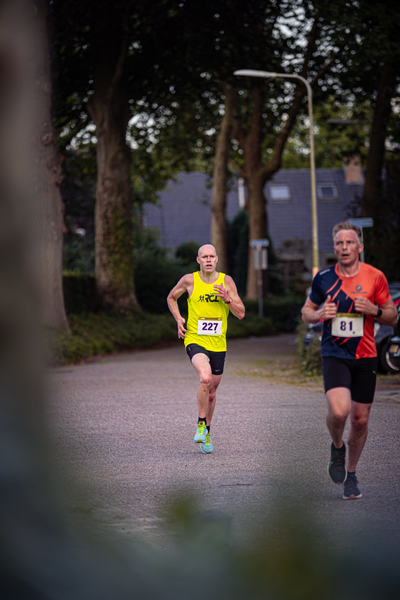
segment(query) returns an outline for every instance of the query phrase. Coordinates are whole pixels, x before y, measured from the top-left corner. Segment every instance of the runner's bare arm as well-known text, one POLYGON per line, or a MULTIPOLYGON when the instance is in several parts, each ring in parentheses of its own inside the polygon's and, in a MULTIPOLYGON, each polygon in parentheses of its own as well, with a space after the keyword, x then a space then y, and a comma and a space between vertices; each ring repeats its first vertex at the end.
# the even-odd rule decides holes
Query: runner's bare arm
POLYGON ((225 287, 221 285, 214 285, 214 289, 224 302, 228 304, 230 310, 238 319, 243 319, 245 315, 245 308, 242 301, 239 296, 237 290, 236 285, 233 280, 230 276, 226 275, 225 278, 225 287))
POLYGON ((380 308, 382 311, 382 315, 377 319, 380 324, 395 327, 397 323, 398 317, 396 308, 392 299, 383 304, 379 307, 379 306, 373 303, 367 298, 359 296, 355 297, 354 305, 356 310, 364 314, 369 314, 376 317, 380 308))
POLYGON ((178 303, 177 301, 182 294, 186 292, 190 294, 193 289, 193 274, 187 274, 182 277, 176 285, 170 292, 167 298, 167 302, 169 309, 176 321, 178 326, 178 337, 184 339, 186 330, 184 327, 185 319, 181 315, 179 309, 178 303))
POLYGON ((306 300, 301 311, 301 316, 304 323, 311 324, 315 324, 321 320, 328 320, 336 317, 337 311, 337 307, 335 303, 331 301, 331 296, 328 295, 326 301, 320 306, 314 303, 308 297, 306 300))

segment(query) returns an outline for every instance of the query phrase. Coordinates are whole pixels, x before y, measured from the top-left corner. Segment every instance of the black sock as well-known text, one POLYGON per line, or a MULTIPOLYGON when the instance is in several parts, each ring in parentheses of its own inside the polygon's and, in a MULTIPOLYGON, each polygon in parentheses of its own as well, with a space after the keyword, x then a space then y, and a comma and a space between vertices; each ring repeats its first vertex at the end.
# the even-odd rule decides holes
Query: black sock
POLYGON ((202 422, 206 423, 206 418, 204 417, 205 418, 200 418, 199 416, 198 421, 198 423, 202 422))
POLYGON ((355 477, 355 471, 353 472, 348 471, 347 474, 348 475, 353 476, 354 475, 355 477))
POLYGON ((205 426, 207 427, 208 434, 210 431, 210 425, 205 426))

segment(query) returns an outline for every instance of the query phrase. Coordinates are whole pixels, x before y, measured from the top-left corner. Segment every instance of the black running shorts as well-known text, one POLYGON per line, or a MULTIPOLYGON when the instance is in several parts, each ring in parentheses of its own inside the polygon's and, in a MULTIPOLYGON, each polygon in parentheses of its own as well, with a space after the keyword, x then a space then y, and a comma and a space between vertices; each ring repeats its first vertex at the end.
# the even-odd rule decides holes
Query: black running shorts
POLYGON ((197 344, 191 343, 186 347, 186 351, 191 361, 195 354, 202 353, 208 356, 210 363, 212 374, 217 375, 222 375, 224 368, 226 353, 225 351, 215 352, 207 350, 203 347, 197 344))
POLYGON ((378 361, 377 357, 356 359, 344 359, 330 356, 322 358, 323 373, 325 392, 338 387, 344 387, 349 389, 351 393, 351 399, 356 402, 368 404, 373 402, 376 380, 378 361))

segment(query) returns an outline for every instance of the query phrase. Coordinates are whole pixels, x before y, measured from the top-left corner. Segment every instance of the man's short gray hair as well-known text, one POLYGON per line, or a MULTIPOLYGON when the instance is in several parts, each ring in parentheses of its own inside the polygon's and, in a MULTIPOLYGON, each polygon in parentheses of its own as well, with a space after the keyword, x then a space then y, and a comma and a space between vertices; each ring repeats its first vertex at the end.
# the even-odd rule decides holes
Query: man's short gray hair
POLYGON ((359 226, 354 224, 349 221, 346 221, 336 224, 333 228, 332 234, 333 238, 334 242, 335 241, 335 237, 338 232, 342 230, 350 230, 355 231, 358 238, 360 244, 364 243, 363 242, 363 235, 362 228, 359 226))

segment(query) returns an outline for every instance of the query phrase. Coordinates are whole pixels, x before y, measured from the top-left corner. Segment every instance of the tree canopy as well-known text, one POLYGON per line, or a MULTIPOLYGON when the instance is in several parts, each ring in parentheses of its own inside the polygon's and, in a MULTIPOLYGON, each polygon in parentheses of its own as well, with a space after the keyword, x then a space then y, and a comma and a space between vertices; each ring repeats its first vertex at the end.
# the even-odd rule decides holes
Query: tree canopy
MULTIPOLYGON (((136 0, 87 2, 51 0, 51 40, 54 51, 54 112, 61 148, 80 136, 81 144, 94 136, 99 149, 100 123, 114 123, 118 136, 118 156, 125 156, 130 166, 130 180, 139 201, 152 199, 170 176, 182 169, 200 168, 214 173, 212 217, 215 221, 216 246, 226 246, 224 210, 228 171, 234 171, 244 177, 247 184, 250 237, 267 237, 268 230, 263 189, 266 181, 282 166, 308 166, 306 94, 304 87, 284 79, 238 79, 232 72, 244 67, 282 73, 295 73, 307 78, 313 87, 316 129, 316 166, 339 166, 343 156, 358 153, 370 162, 368 173, 376 173, 382 158, 382 140, 390 139, 392 152, 396 152, 398 133, 394 111, 389 111, 396 87, 399 44, 396 38, 397 7, 387 1, 377 5, 370 0, 329 2, 325 0, 250 0, 244 4, 241 0, 217 0, 211 4, 193 0, 155 0, 144 5, 136 0), (381 73, 390 73, 393 83, 390 94, 380 101, 379 81, 387 91, 381 73), (377 117, 385 102, 385 112, 379 120, 385 131, 366 133, 373 117, 377 117), (119 91, 109 106, 108 114, 98 110, 115 88, 119 91), (87 128, 90 122, 96 123, 96 132, 87 128)), ((112 162, 111 154, 99 173, 101 159, 111 142, 109 138, 98 155, 98 191, 112 162)), ((126 187, 129 198, 124 211, 127 220, 133 196, 126 187)), ((254 295, 255 281, 248 281, 247 296, 254 295)), ((376 197, 376 175, 372 175, 372 197, 376 197)), ((122 186, 113 170, 114 189, 122 186)), ((374 206, 365 195, 365 203, 374 206)))

